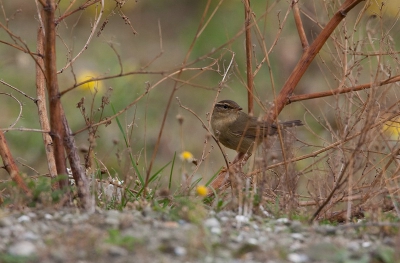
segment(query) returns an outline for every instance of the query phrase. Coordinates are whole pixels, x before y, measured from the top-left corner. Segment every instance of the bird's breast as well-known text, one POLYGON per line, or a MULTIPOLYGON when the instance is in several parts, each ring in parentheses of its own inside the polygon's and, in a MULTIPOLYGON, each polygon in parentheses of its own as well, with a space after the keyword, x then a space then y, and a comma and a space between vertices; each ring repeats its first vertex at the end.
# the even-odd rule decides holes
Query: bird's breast
POLYGON ((230 126, 236 121, 237 117, 238 116, 235 115, 231 116, 220 116, 222 117, 217 116, 213 116, 213 119, 211 123, 212 128, 214 132, 218 132, 222 133, 229 129, 230 126))

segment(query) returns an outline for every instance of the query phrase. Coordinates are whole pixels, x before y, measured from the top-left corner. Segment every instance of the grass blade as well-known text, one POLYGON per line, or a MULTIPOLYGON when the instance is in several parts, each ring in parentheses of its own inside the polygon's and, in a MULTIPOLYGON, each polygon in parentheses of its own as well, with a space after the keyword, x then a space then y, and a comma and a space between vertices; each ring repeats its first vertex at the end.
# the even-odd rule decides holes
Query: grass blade
MULTIPOLYGON (((137 173, 139 180, 140 181, 142 186, 144 186, 144 180, 141 174, 138 169, 138 168, 134 159, 131 151, 129 151, 129 154, 132 166, 134 167, 136 173, 137 173)), ((127 140, 125 132, 120 122, 118 117, 116 117, 116 121, 121 132, 123 136, 125 143, 126 147, 128 148, 130 147, 127 140)), ((114 107, 112 103, 111 102, 111 106, 114 114, 116 114, 115 108, 114 107)))
POLYGON ((171 167, 169 179, 168 190, 171 190, 172 178, 173 171, 175 162, 176 155, 176 151, 174 154, 174 156, 172 161, 172 165, 171 167))

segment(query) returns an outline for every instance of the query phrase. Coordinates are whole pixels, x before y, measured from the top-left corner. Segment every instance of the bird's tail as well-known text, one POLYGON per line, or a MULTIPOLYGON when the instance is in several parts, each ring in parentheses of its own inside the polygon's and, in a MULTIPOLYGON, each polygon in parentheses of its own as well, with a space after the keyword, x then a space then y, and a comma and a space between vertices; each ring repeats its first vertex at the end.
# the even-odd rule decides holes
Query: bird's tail
POLYGON ((289 121, 281 122, 280 125, 284 127, 289 127, 300 126, 304 125, 301 120, 291 120, 293 121, 289 121))

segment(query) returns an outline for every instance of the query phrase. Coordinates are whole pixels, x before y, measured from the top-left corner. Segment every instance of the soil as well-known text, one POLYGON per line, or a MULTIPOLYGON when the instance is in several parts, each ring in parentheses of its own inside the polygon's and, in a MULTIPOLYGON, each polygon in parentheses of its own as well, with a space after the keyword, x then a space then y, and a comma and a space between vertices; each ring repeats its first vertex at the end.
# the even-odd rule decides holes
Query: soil
POLYGON ((397 249, 400 244, 398 233, 398 223, 364 223, 337 225, 310 225, 285 218, 274 219, 267 217, 238 215, 234 212, 226 211, 217 213, 211 212, 195 222, 183 220, 172 220, 166 213, 156 212, 149 208, 142 211, 97 210, 90 213, 71 209, 60 210, 32 209, 21 211, 0 210, 0 262, 159 262, 268 262, 272 263, 289 262, 299 263, 304 262, 334 262, 353 263, 400 262, 400 253, 397 249))

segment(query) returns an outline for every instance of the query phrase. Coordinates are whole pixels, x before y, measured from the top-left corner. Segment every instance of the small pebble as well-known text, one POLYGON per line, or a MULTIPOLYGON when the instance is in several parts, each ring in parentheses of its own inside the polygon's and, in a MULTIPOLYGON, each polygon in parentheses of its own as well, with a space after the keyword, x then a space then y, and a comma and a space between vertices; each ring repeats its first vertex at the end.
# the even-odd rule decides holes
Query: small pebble
POLYGON ((47 212, 44 216, 44 218, 48 220, 52 220, 53 218, 54 217, 50 214, 47 214, 47 212))
POLYGON ((15 256, 32 256, 36 254, 36 248, 34 244, 32 242, 28 241, 20 241, 10 246, 8 250, 8 253, 15 256))
POLYGON ((118 246, 110 245, 111 246, 107 247, 108 254, 114 257, 120 257, 127 256, 129 254, 127 250, 123 248, 118 246))
POLYGON ((288 260, 294 263, 299 263, 308 262, 309 260, 308 256, 304 254, 295 253, 292 253, 288 254, 288 260))
POLYGON ((183 256, 186 255, 187 251, 185 247, 179 246, 178 246, 174 248, 174 251, 175 255, 179 256, 183 256))
POLYGON ((31 221, 31 218, 30 217, 26 215, 23 215, 21 216, 16 220, 21 223, 23 222, 27 222, 31 221))

